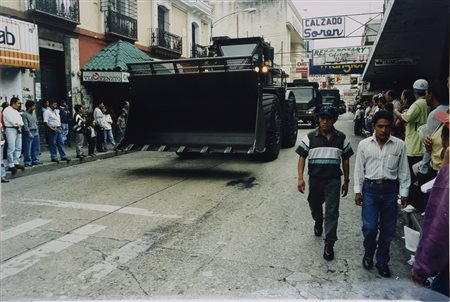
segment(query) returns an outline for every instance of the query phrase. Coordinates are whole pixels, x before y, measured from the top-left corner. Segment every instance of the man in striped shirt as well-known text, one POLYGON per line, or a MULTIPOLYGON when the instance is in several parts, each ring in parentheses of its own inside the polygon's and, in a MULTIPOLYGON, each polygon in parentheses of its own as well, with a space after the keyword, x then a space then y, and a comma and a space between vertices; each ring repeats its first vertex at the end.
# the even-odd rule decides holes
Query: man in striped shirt
POLYGON ((405 206, 410 184, 410 174, 408 164, 406 144, 401 140, 390 135, 394 116, 388 111, 379 111, 374 116, 372 120, 374 135, 363 140, 358 144, 354 174, 355 205, 362 206, 362 230, 364 237, 364 244, 365 252, 362 263, 364 268, 370 270, 373 266, 373 257, 376 250, 376 266, 380 275, 388 278, 392 275, 388 265, 390 258, 389 254, 390 244, 395 236, 397 217, 397 206, 398 195, 401 195, 401 206, 405 206))
POLYGON ((346 196, 348 192, 349 174, 349 158, 353 155, 353 151, 345 134, 335 129, 334 124, 337 119, 337 113, 335 108, 330 106, 322 106, 317 112, 319 127, 315 130, 308 133, 302 140, 296 151, 299 155, 298 168, 298 189, 300 193, 305 193, 305 182, 303 176, 306 158, 308 158, 309 189, 308 200, 313 220, 315 221, 314 228, 314 234, 318 237, 322 235, 323 227, 324 222, 325 234, 325 244, 323 257, 328 261, 334 259, 334 244, 337 239, 337 228, 339 213, 340 192, 342 191, 342 197, 346 196), (344 175, 344 182, 341 189, 341 176, 344 175), (323 203, 325 203, 325 218, 323 212, 323 203), (342 172, 340 168, 342 159, 342 172))

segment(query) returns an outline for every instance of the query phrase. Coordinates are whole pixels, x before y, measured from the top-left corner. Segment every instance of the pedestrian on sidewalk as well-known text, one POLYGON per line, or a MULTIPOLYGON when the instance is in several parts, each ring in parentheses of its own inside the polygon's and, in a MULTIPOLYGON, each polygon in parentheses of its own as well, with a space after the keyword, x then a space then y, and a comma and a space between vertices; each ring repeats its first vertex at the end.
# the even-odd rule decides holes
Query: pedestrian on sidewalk
POLYGON ((82 105, 78 104, 74 106, 74 108, 75 112, 73 120, 74 126, 73 124, 73 129, 75 134, 76 156, 77 158, 82 159, 85 157, 83 153, 83 149, 85 133, 88 131, 90 136, 90 130, 86 124, 86 122, 84 116, 84 109, 82 105))
POLYGON ((3 119, 5 130, 6 140, 8 145, 7 150, 8 166, 13 175, 17 174, 17 169, 21 169, 24 170, 24 166, 19 164, 22 147, 22 128, 24 124, 22 117, 19 112, 21 108, 22 103, 19 98, 13 96, 10 100, 10 106, 6 107, 3 112, 3 119))
POLYGON ((51 157, 51 161, 59 163, 59 161, 57 158, 57 149, 60 154, 61 160, 69 162, 70 158, 66 154, 64 149, 63 132, 61 127, 61 123, 58 107, 57 101, 51 99, 50 104, 50 108, 44 114, 44 124, 48 131, 49 149, 51 157))
POLYGON ((95 131, 97 136, 96 145, 97 152, 106 152, 105 136, 104 131, 104 115, 102 111, 104 107, 105 106, 103 101, 99 101, 95 109, 94 108, 93 116, 95 123, 95 131))
POLYGON ((33 113, 36 107, 35 102, 29 99, 25 104, 26 110, 22 115, 24 123, 24 137, 23 141, 24 149, 24 159, 25 167, 30 167, 33 165, 38 165, 42 164, 40 160, 40 137, 38 127, 38 122, 36 117, 33 113))
POLYGON ((126 112, 122 110, 117 120, 116 125, 117 132, 116 141, 117 145, 119 145, 122 140, 123 139, 126 127, 126 112))
POLYGON ((86 120, 87 126, 88 124, 88 129, 85 134, 85 136, 88 142, 88 155, 92 157, 96 156, 95 152, 95 148, 97 143, 96 139, 97 135, 95 129, 95 122, 92 116, 89 115, 86 120))
POLYGON ((106 106, 105 105, 102 109, 102 113, 104 114, 103 122, 104 134, 105 150, 107 150, 107 147, 108 141, 112 146, 114 150, 116 143, 114 139, 112 128, 113 122, 113 120, 110 113, 110 109, 106 106))
POLYGON ((61 118, 62 137, 65 145, 67 143, 68 145, 69 129, 69 120, 70 112, 68 109, 67 101, 63 100, 60 105, 59 110, 60 120, 61 118))
POLYGON ((384 277, 391 277, 391 272, 388 265, 390 258, 389 251, 391 242, 395 236, 397 217, 398 193, 401 197, 401 206, 405 208, 410 182, 406 146, 402 140, 390 135, 394 117, 390 112, 382 110, 376 113, 372 119, 374 135, 363 140, 358 144, 354 174, 355 205, 362 206, 362 230, 364 237, 364 247, 365 251, 362 262, 364 268, 370 270, 373 266, 373 257, 376 250, 376 266, 380 275, 384 277))
POLYGON ((323 229, 323 222, 325 229, 325 241, 323 258, 329 261, 334 259, 334 244, 337 239, 337 230, 339 211, 340 194, 342 191, 342 197, 346 196, 348 192, 349 176, 349 158, 354 154, 349 141, 343 133, 333 128, 338 116, 335 108, 330 106, 322 106, 317 113, 319 124, 318 128, 308 133, 302 140, 296 151, 299 155, 298 168, 298 189, 300 193, 305 193, 305 182, 303 176, 306 158, 308 158, 309 189, 308 200, 311 213, 314 223, 314 234, 318 237, 322 235, 323 229), (344 175, 344 182, 341 188, 341 176, 344 175), (325 218, 323 212, 323 203, 325 203, 325 218), (342 159, 342 172, 340 168, 342 159))
POLYGON ((3 110, 0 110, 0 147, 1 145, 0 154, 1 165, 0 169, 1 183, 8 183, 9 181, 6 176, 6 171, 4 163, 3 155, 5 143, 4 135, 3 116, 3 110))

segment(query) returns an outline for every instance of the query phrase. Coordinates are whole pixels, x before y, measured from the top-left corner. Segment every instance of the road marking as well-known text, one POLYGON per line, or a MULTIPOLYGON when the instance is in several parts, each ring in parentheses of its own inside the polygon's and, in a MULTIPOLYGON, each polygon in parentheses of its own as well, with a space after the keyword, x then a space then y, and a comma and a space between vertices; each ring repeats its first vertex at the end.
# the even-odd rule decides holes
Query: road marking
POLYGON ((102 278, 106 276, 114 270, 120 265, 122 265, 135 258, 141 253, 147 250, 153 245, 155 241, 151 238, 147 237, 144 237, 127 244, 122 247, 109 256, 103 261, 92 266, 78 275, 78 277, 87 283, 80 288, 85 289, 95 283, 98 283, 102 278))
POLYGON ((4 241, 29 231, 46 224, 52 221, 52 220, 39 219, 35 219, 35 220, 30 221, 11 228, 0 233, 0 241, 4 241))
POLYGON ((107 226, 92 224, 88 224, 72 232, 72 233, 51 241, 39 247, 7 261, 0 266, 1 275, 0 280, 10 277, 32 266, 40 261, 41 259, 52 256, 57 253, 60 252, 76 243, 80 242, 86 239, 91 235, 105 229, 107 226))
POLYGON ((117 213, 150 217, 175 219, 182 218, 182 216, 176 215, 154 213, 153 211, 149 211, 143 208, 130 207, 126 207, 122 208, 119 206, 85 203, 69 202, 53 200, 39 199, 26 199, 22 201, 17 201, 20 203, 29 205, 48 206, 88 210, 110 213, 117 211, 117 213))

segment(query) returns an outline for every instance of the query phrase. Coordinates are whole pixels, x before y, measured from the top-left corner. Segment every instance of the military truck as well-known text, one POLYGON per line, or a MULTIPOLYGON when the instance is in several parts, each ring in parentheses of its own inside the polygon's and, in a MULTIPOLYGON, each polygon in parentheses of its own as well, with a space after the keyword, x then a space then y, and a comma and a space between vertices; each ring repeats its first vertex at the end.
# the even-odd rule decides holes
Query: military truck
POLYGON ((273 63, 274 49, 260 37, 251 37, 234 39, 224 38, 215 40, 210 48, 209 57, 172 60, 153 61, 129 64, 130 100, 130 109, 125 135, 120 147, 129 149, 138 148, 145 150, 171 151, 176 153, 181 157, 189 157, 194 154, 211 153, 243 153, 250 154, 260 160, 269 161, 277 158, 281 147, 291 147, 295 145, 297 137, 297 119, 295 109, 295 95, 285 89, 285 80, 287 76, 284 71, 273 63))
POLYGON ((287 83, 288 90, 293 92, 295 97, 296 103, 296 110, 299 123, 301 122, 306 123, 310 123, 311 127, 315 129, 316 125, 315 108, 322 104, 322 96, 318 88, 319 86, 317 82, 310 82, 305 79, 296 79, 291 83, 287 83))

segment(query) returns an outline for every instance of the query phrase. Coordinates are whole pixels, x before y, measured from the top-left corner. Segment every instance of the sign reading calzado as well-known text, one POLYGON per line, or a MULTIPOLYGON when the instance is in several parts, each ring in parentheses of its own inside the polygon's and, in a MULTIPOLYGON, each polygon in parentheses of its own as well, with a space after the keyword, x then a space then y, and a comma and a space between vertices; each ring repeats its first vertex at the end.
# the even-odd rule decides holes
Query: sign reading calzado
POLYGON ((306 19, 303 19, 303 38, 308 39, 313 39, 334 38, 345 37, 345 16, 332 16, 330 17, 322 17, 306 19))
POLYGON ((39 68, 39 53, 38 32, 37 25, 4 16, 0 16, 0 65, 5 65, 32 68, 39 68))
POLYGON ((129 81, 128 82, 129 73, 125 72, 102 72, 100 71, 96 72, 92 72, 84 71, 83 74, 83 81, 88 82, 113 82, 124 83, 128 83, 129 81))

